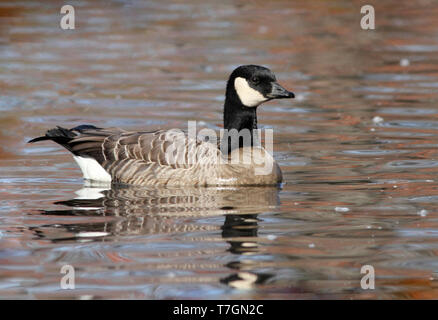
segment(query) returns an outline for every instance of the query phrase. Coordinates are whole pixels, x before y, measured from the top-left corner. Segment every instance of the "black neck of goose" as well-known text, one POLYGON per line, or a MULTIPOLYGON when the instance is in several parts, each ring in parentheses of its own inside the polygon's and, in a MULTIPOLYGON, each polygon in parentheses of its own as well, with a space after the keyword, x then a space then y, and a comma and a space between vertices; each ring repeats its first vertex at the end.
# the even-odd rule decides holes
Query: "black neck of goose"
POLYGON ((230 130, 233 129, 240 131, 243 129, 248 129, 252 133, 253 129, 257 129, 257 107, 247 107, 243 105, 237 95, 238 94, 226 96, 224 107, 224 129, 230 130))
MULTIPOLYGON (((245 129, 249 130, 251 138, 250 145, 252 146, 256 144, 256 140, 254 139, 253 130, 257 129, 257 107, 247 107, 242 104, 233 87, 227 88, 227 92, 224 107, 224 129, 228 132, 233 129, 235 129, 239 132, 245 129)), ((241 148, 245 146, 242 138, 239 138, 239 142, 238 144, 226 134, 225 134, 222 141, 221 147, 222 153, 229 153, 236 148, 241 148), (223 148, 226 144, 228 146, 228 150, 223 148), (226 143, 225 139, 228 139, 228 143, 226 143)))

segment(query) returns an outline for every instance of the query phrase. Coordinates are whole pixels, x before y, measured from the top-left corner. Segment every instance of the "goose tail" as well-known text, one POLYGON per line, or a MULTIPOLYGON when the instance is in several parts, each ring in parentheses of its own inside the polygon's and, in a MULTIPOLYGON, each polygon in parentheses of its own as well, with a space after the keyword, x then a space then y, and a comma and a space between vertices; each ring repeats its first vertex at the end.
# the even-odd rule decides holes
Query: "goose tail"
POLYGON ((41 141, 50 140, 55 142, 64 147, 70 151, 71 151, 71 147, 69 146, 69 142, 77 135, 71 130, 57 126, 56 128, 50 129, 48 130, 44 136, 37 137, 27 142, 29 143, 33 143, 41 141))
POLYGON ((66 129, 59 126, 56 127, 58 128, 49 129, 44 136, 41 136, 28 141, 28 143, 32 143, 47 140, 52 140, 56 142, 60 142, 64 140, 69 141, 77 135, 72 132, 72 130, 66 129))
POLYGON ((28 143, 33 143, 41 141, 50 140, 56 142, 70 151, 71 151, 71 147, 69 144, 70 141, 76 137, 77 137, 77 133, 81 133, 83 130, 92 129, 100 129, 96 127, 91 125, 83 125, 70 129, 68 129, 58 126, 55 128, 50 129, 46 132, 44 136, 37 137, 28 141, 28 143))

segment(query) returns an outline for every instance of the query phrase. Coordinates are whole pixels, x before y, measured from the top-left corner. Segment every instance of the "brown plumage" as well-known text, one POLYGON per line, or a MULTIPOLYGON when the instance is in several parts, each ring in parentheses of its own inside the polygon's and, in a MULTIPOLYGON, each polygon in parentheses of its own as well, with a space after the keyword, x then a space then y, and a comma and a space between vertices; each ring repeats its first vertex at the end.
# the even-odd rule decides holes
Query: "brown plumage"
POLYGON ((229 155, 223 155, 216 144, 190 138, 180 130, 173 129, 150 132, 130 132, 115 128, 102 129, 89 126, 86 130, 80 127, 68 130, 70 136, 75 136, 62 144, 76 156, 95 159, 110 175, 112 183, 121 183, 137 185, 190 185, 199 186, 222 185, 273 185, 281 182, 282 177, 281 171, 273 158, 260 147, 247 147, 233 150, 229 155), (267 166, 272 164, 272 173, 264 175, 257 175, 255 169, 262 166, 255 163, 263 163, 268 160, 267 166), (259 152, 254 152, 254 148, 259 148, 265 159, 244 161, 244 156, 260 157, 259 152), (229 163, 239 152, 240 159, 239 163, 229 163))

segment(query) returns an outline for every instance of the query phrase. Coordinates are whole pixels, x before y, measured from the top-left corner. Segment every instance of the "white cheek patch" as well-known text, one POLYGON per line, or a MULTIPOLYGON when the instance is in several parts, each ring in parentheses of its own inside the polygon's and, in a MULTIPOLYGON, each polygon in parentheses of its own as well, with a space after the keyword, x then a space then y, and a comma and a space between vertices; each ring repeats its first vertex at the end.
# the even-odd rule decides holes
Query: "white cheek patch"
POLYGON ((106 182, 111 182, 111 177, 109 174, 95 159, 77 156, 72 156, 77 163, 83 173, 84 179, 89 180, 99 181, 106 182))
POLYGON ((264 97, 261 93, 254 89, 250 87, 246 79, 245 79, 241 77, 236 77, 234 83, 235 89, 239 97, 242 104, 248 107, 255 107, 259 105, 263 102, 268 100, 268 99, 264 97))

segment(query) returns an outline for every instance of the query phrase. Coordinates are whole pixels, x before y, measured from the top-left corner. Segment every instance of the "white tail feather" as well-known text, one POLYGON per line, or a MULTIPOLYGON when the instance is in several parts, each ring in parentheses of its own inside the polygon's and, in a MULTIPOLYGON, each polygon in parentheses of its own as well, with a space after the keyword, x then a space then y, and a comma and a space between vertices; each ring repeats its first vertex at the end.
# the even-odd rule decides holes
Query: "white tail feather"
POLYGON ((84 179, 89 180, 107 182, 111 182, 111 177, 109 174, 95 159, 77 156, 72 156, 77 163, 83 173, 84 179))

